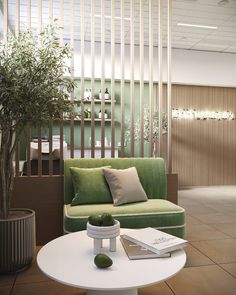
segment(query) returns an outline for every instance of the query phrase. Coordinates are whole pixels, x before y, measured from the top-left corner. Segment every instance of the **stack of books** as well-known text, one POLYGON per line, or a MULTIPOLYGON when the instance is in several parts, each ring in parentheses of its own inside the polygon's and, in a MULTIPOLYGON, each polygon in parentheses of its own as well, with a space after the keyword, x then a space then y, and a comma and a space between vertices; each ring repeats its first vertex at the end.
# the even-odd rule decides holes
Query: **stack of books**
POLYGON ((157 258, 163 258, 171 256, 171 252, 182 248, 187 245, 187 241, 181 238, 174 236, 153 228, 148 227, 142 229, 130 231, 120 236, 120 239, 123 246, 129 259, 134 259, 157 258))

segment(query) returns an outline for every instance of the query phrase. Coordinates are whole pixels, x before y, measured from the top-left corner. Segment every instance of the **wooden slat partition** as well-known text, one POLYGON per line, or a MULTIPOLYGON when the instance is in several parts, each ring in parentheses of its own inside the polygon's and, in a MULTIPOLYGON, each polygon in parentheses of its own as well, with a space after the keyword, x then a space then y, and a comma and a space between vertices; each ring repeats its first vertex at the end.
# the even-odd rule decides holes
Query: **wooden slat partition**
MULTIPOLYGON (((61 117, 59 121, 60 137, 60 175, 64 174, 63 173, 63 145, 64 129, 63 118, 63 114, 61 114, 61 117)), ((64 0, 60 0, 60 20, 59 18, 60 24, 60 28, 61 26, 60 33, 60 44, 63 45, 64 45, 64 0)))
POLYGON ((161 157, 162 145, 162 114, 163 110, 162 106, 163 96, 163 88, 162 90, 163 82, 163 66, 162 59, 163 61, 162 49, 163 45, 162 44, 162 32, 163 28, 162 24, 163 4, 162 6, 163 2, 164 1, 160 0, 158 2, 158 52, 158 106, 156 110, 157 110, 158 114, 158 121, 159 133, 158 144, 156 144, 156 157, 157 155, 161 157))
POLYGON ((113 0, 111 0, 111 157, 114 157, 115 155, 115 1, 113 0))
POLYGON ((38 140, 38 153, 37 151, 38 155, 38 176, 42 176, 42 140, 41 140, 42 138, 41 125, 39 125, 38 128, 37 136, 38 140))
POLYGON ((19 28, 20 22, 19 24, 20 18, 20 13, 19 4, 19 0, 16 0, 16 12, 15 27, 15 33, 17 36, 19 32, 19 28))
MULTIPOLYGON (((20 145, 18 141, 16 144, 15 161, 15 174, 17 178, 20 174, 19 168, 20 168, 19 164, 20 158, 20 145)), ((19 19, 20 15, 19 10, 19 0, 16 0, 15 11, 16 11, 15 26, 15 35, 17 36, 19 33, 19 19)), ((17 135, 16 135, 17 137, 19 136, 17 135)))
POLYGON ((25 132, 26 149, 26 153, 27 169, 27 176, 31 176, 31 149, 30 145, 31 137, 31 128, 28 126, 27 125, 25 132))
POLYGON ((27 0, 27 28, 31 28, 31 0, 27 0))
POLYGON ((95 15, 95 4, 93 0, 91 0, 91 100, 92 98, 91 105, 91 144, 90 142, 91 148, 91 157, 94 158, 95 156, 95 120, 94 122, 95 116, 95 106, 94 102, 95 92, 95 15))
POLYGON ((60 124, 60 175, 63 175, 64 167, 63 157, 64 159, 63 151, 64 153, 63 147, 64 131, 63 117, 62 119, 61 117, 60 124))
POLYGON ((120 59, 121 67, 121 71, 120 94, 121 114, 121 122, 120 126, 121 132, 120 130, 121 136, 121 144, 120 157, 124 157, 125 153, 125 42, 125 34, 124 15, 125 4, 124 0, 121 0, 121 26, 121 41, 120 39, 121 47, 121 61, 120 59))
POLYGON ((64 33, 63 35, 64 30, 63 25, 64 27, 64 0, 60 0, 60 6, 59 15, 60 31, 60 43, 61 45, 64 44, 64 33))
POLYGON ((140 157, 144 157, 144 123, 144 1, 140 0, 140 99, 139 108, 140 136, 140 140, 139 153, 140 157))
POLYGON ((3 11, 3 35, 5 41, 7 37, 8 27, 8 0, 4 0, 3 11))
POLYGON ((48 124, 48 129, 49 137, 48 135, 49 145, 49 174, 50 176, 53 175, 53 158, 52 153, 53 149, 52 144, 52 140, 53 126, 53 122, 51 119, 48 124))
POLYGON ((53 0, 49 0, 49 21, 53 19, 53 0))
POLYGON ((168 120, 168 131, 167 136, 168 134, 167 149, 167 171, 170 175, 172 172, 172 92, 171 94, 172 88, 171 74, 172 68, 171 42, 172 36, 171 37, 172 31, 172 0, 168 0, 168 24, 167 45, 167 100, 168 120))
POLYGON ((130 156, 134 158, 134 123, 135 109, 134 90, 134 0, 130 0, 130 156))
POLYGON ((41 32, 42 28, 42 0, 38 0, 38 28, 37 26, 38 30, 38 34, 41 32))
MULTIPOLYGON (((149 122, 151 122, 152 122, 153 118, 154 101, 153 82, 153 2, 154 1, 150 0, 148 8, 149 8, 149 86, 149 122)), ((153 155, 153 145, 155 144, 153 141, 153 135, 152 137, 153 131, 153 125, 152 123, 150 124, 149 143, 150 141, 149 148, 149 156, 152 157, 153 155)), ((156 108, 156 103, 155 106, 156 108)))
POLYGON ((105 108, 104 96, 105 90, 105 4, 104 0, 99 1, 101 2, 101 158, 104 158, 105 154, 105 114, 104 116, 105 108))
MULTIPOLYGON (((71 61, 71 78, 74 79, 74 17, 75 5, 74 0, 71 0, 70 11, 70 47, 72 52, 71 61)), ((74 125, 74 117, 72 117, 70 121, 70 157, 73 158, 74 158, 74 130, 75 126, 74 125)), ((74 88, 71 92, 70 99, 70 100, 73 105, 74 101, 74 88)))
POLYGON ((20 175, 19 170, 19 166, 20 156, 19 158, 20 150, 20 146, 18 141, 16 144, 15 159, 15 176, 18 177, 20 175))
POLYGON ((84 0, 81 0, 80 3, 80 50, 81 54, 80 61, 80 65, 81 69, 80 74, 80 87, 81 107, 81 130, 80 134, 81 138, 81 158, 84 158, 84 130, 85 126, 84 119, 84 106, 83 102, 84 98, 84 32, 84 0))

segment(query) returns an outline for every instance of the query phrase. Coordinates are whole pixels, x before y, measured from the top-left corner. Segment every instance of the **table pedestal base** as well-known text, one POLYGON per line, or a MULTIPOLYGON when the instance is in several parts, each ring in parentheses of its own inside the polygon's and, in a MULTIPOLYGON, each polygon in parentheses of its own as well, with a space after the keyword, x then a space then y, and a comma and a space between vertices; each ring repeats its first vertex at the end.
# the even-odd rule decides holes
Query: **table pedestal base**
POLYGON ((107 291, 103 290, 105 291, 99 290, 87 290, 87 295, 138 295, 138 293, 137 289, 129 289, 127 290, 121 290, 107 291))

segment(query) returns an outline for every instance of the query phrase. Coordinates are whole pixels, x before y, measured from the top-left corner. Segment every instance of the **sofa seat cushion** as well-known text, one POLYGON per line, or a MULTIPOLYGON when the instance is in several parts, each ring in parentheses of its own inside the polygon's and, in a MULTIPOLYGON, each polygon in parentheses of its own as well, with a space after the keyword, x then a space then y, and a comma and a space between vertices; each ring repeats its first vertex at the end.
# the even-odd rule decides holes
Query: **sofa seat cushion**
POLYGON ((184 209, 166 200, 160 199, 149 199, 148 201, 122 205, 116 207, 111 204, 95 204, 75 206, 65 205, 64 208, 64 232, 71 232, 85 230, 88 216, 95 214, 101 214, 105 212, 112 214, 114 218, 119 220, 122 228, 136 228, 153 227, 175 235, 180 237, 184 237, 185 213, 184 209))

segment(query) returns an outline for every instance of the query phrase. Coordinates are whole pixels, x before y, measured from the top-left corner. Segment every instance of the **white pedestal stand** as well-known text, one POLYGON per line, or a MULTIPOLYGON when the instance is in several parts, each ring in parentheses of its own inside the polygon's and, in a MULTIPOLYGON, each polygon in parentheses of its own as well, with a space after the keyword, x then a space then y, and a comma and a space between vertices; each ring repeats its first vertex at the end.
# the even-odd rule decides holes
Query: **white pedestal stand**
POLYGON ((120 232, 120 224, 118 220, 115 220, 115 224, 111 226, 95 226, 88 223, 87 224, 87 235, 92 238, 94 239, 94 254, 97 254, 101 252, 102 247, 103 243, 103 239, 109 239, 109 249, 112 253, 116 251, 116 237, 119 236, 120 232))

